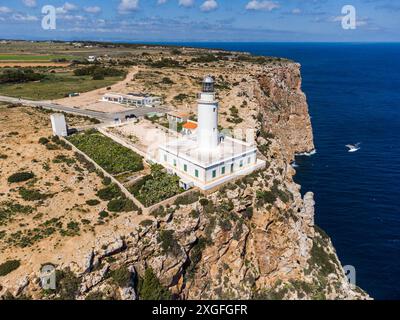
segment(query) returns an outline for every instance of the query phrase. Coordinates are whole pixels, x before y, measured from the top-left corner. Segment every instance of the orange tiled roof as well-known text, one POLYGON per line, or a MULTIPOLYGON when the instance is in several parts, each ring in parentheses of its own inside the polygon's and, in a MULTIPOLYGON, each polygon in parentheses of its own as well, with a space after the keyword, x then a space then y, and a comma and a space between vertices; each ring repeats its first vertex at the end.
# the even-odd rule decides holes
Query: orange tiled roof
POLYGON ((191 130, 197 129, 198 125, 196 123, 190 122, 188 122, 184 124, 183 127, 183 128, 191 130))

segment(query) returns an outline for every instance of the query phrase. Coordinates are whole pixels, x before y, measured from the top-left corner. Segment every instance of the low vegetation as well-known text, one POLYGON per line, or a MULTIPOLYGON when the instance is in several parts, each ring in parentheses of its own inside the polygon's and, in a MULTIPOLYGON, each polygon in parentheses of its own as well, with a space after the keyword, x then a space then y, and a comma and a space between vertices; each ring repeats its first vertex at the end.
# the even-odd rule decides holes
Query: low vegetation
POLYGON ((123 288, 128 287, 132 280, 132 276, 130 272, 127 267, 123 265, 117 269, 110 272, 110 276, 113 282, 120 287, 123 288))
POLYGON ((8 177, 8 182, 11 183, 18 183, 27 181, 34 178, 36 176, 31 172, 18 172, 20 173, 16 173, 8 177))
POLYGON ((20 261, 18 260, 9 260, 11 261, 7 261, 1 264, 0 265, 0 277, 4 276, 12 272, 20 267, 20 261))
POLYGON ((95 65, 96 66, 90 66, 81 68, 74 70, 74 75, 77 76, 92 76, 93 81, 94 80, 104 80, 106 76, 107 77, 116 77, 125 76, 126 72, 120 69, 103 67, 95 65))
POLYGON ((153 165, 151 168, 151 174, 145 177, 130 188, 130 191, 144 206, 149 207, 162 201, 172 197, 185 191, 179 186, 179 177, 175 175, 171 175, 166 172, 162 166, 158 165, 153 165))
POLYGON ((143 278, 139 278, 138 284, 138 288, 139 296, 140 300, 151 300, 155 301, 166 300, 171 300, 171 295, 168 289, 164 288, 161 284, 159 280, 151 268, 146 269, 146 270, 143 278))
POLYGON ((20 214, 26 215, 32 213, 34 210, 34 208, 30 206, 26 206, 19 204, 14 201, 8 201, 0 203, 0 225, 5 225, 12 220, 15 215, 20 214))
POLYGON ((7 84, 12 83, 10 84, 19 83, 24 83, 34 81, 38 81, 44 79, 45 77, 43 74, 37 73, 33 70, 29 68, 11 68, 3 70, 0 74, 0 84, 7 84))
POLYGON ((59 72, 55 73, 47 72, 41 72, 42 76, 40 80, 34 81, 0 83, 0 95, 4 95, 9 96, 27 99, 38 100, 60 99, 66 97, 71 93, 81 93, 98 89, 110 86, 119 81, 123 80, 124 76, 109 76, 101 80, 93 80, 93 76, 76 76, 71 72, 59 72))
POLYGON ((108 172, 115 175, 120 173, 133 172, 143 170, 144 167, 142 157, 133 151, 117 143, 95 130, 91 130, 81 134, 74 135, 69 138, 69 141, 86 154, 100 166, 108 172))

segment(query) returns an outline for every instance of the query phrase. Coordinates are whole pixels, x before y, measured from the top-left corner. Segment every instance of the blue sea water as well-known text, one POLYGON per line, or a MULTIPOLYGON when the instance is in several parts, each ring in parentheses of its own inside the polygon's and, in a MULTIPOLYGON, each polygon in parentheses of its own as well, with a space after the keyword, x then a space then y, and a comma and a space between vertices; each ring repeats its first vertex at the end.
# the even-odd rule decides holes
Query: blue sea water
POLYGON ((316 201, 316 222, 331 236, 343 265, 353 265, 357 272, 357 284, 377 299, 400 299, 400 81, 400 44, 276 43, 186 43, 186 45, 251 52, 258 55, 266 55, 290 58, 302 64, 303 89, 307 95, 314 132, 317 152, 313 157, 299 157, 295 160, 299 166, 295 180, 302 185, 302 192, 314 191, 316 201), (360 151, 350 154, 344 145, 362 142, 360 151))

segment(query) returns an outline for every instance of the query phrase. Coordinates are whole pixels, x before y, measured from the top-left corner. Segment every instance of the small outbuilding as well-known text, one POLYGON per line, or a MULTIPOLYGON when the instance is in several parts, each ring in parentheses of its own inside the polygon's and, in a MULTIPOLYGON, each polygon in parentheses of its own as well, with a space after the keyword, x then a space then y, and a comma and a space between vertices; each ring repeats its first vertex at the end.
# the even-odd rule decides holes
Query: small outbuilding
POLYGON ((64 114, 57 113, 59 114, 52 114, 50 118, 51 118, 51 122, 53 131, 53 135, 58 136, 64 137, 68 136, 68 128, 64 114))

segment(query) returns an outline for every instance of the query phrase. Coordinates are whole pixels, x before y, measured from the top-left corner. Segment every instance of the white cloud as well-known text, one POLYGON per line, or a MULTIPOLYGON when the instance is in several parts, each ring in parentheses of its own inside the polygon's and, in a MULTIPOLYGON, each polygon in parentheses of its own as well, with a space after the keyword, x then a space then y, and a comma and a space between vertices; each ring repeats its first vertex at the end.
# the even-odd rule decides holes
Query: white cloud
POLYGON ((32 8, 37 6, 37 1, 35 0, 23 0, 23 4, 28 7, 31 7, 32 8))
POLYGON ((301 14, 302 12, 302 10, 298 8, 296 8, 292 10, 292 14, 301 14))
POLYGON ((158 0, 157 3, 157 4, 161 5, 166 3, 168 1, 166 0, 158 0))
POLYGON ((29 22, 34 21, 38 21, 39 19, 35 16, 27 14, 26 15, 18 13, 14 13, 12 17, 12 20, 16 21, 29 22))
POLYGON ((11 11, 13 10, 8 7, 4 6, 0 6, 0 14, 5 14, 13 12, 11 11))
POLYGON ((280 7, 281 6, 277 3, 272 1, 264 1, 252 0, 246 5, 246 9, 249 10, 257 10, 255 11, 262 10, 271 11, 280 7))
POLYGON ((218 3, 214 0, 207 0, 200 6, 201 10, 205 12, 209 12, 217 9, 218 7, 218 3))
POLYGON ((192 7, 194 4, 194 0, 179 0, 179 5, 185 7, 192 7))
POLYGON ((56 8, 57 13, 61 14, 65 14, 71 11, 75 11, 79 8, 76 5, 68 2, 67 2, 61 7, 56 8))
POLYGON ((94 14, 99 13, 102 11, 101 7, 97 6, 88 6, 90 7, 86 7, 84 8, 85 12, 94 14))
POLYGON ((121 0, 121 1, 118 7, 118 11, 121 13, 126 13, 137 10, 139 5, 139 0, 121 0))

